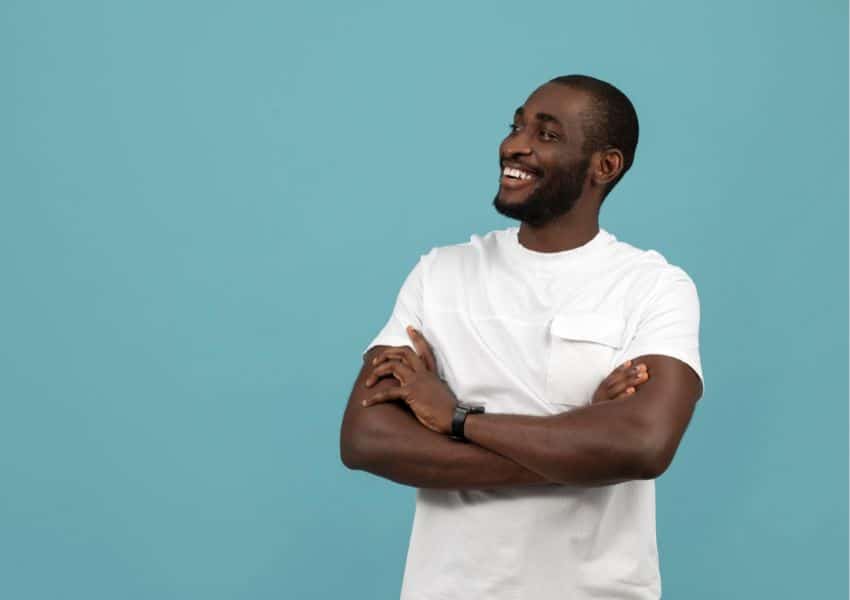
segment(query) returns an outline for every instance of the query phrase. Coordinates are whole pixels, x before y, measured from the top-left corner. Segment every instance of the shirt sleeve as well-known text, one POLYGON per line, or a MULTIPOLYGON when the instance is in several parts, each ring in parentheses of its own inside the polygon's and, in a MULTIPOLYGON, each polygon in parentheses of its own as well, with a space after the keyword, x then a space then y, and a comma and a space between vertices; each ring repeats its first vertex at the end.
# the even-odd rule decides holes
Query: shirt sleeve
POLYGON ((410 325, 422 332, 423 324, 423 297, 424 287, 423 282, 424 276, 426 255, 419 258, 418 262, 408 274, 400 289, 391 315, 381 331, 364 349, 363 356, 371 348, 378 345, 399 346, 407 346, 415 350, 405 328, 410 325))
POLYGON ((624 360, 647 354, 657 354, 670 356, 686 363, 696 372, 703 384, 703 396, 705 388, 699 348, 700 305, 696 286, 684 270, 677 267, 669 274, 663 275, 646 305, 636 328, 636 332, 626 349, 624 360))

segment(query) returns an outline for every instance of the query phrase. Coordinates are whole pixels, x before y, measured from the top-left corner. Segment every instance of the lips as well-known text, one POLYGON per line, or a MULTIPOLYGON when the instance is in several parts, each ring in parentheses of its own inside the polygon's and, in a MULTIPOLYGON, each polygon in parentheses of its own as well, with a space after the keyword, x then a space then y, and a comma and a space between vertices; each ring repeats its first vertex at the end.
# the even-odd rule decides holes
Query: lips
POLYGON ((536 167, 517 160, 503 160, 499 163, 503 171, 507 168, 510 168, 522 171, 532 175, 541 176, 541 170, 536 167))
POLYGON ((536 169, 515 161, 502 161, 502 169, 500 179, 500 187, 509 190, 525 188, 527 186, 532 186, 539 178, 540 172, 536 169))

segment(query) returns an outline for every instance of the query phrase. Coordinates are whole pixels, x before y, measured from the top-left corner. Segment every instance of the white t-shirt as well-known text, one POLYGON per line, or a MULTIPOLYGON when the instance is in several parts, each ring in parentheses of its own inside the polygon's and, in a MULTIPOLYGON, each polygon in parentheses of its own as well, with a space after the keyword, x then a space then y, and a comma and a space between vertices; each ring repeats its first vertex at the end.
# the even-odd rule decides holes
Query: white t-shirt
MULTIPOLYGON (((421 257, 404 282, 388 323, 369 345, 413 346, 404 328, 409 324, 419 329, 434 348, 439 373, 460 400, 485 406, 489 413, 552 415, 589 403, 596 387, 620 362, 645 354, 666 354, 685 362, 702 378, 698 339, 699 302, 695 285, 684 270, 667 262, 659 252, 639 250, 602 229, 585 245, 563 252, 543 253, 527 249, 518 242, 518 226, 473 236, 468 243, 438 247, 421 257)), ((515 600, 658 599, 661 593, 655 526, 655 481, 637 480, 606 486, 522 486, 483 490, 419 489, 402 588, 401 600, 515 600)))

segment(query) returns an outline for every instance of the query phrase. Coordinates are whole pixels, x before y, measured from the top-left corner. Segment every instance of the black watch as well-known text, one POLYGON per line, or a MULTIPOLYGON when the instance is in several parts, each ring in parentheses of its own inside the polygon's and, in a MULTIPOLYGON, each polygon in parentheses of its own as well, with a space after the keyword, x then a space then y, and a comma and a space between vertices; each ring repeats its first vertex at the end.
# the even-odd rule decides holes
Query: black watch
POLYGON ((470 414, 478 414, 486 412, 484 406, 478 405, 469 405, 458 402, 456 406, 451 425, 451 431, 450 438, 457 441, 467 441, 464 435, 464 427, 466 418, 470 414))

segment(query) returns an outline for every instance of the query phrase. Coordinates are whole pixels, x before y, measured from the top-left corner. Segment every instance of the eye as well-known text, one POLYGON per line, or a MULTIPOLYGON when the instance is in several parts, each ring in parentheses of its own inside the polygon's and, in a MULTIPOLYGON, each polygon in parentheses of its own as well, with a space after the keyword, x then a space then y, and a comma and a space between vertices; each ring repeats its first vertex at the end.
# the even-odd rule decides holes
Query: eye
POLYGON ((540 130, 540 136, 542 140, 549 141, 554 141, 558 139, 558 135, 553 132, 546 130, 540 130))
POLYGON ((511 134, 515 133, 519 130, 519 126, 514 123, 509 123, 508 126, 510 135, 511 134))

